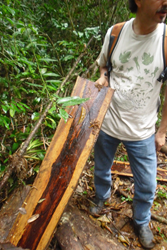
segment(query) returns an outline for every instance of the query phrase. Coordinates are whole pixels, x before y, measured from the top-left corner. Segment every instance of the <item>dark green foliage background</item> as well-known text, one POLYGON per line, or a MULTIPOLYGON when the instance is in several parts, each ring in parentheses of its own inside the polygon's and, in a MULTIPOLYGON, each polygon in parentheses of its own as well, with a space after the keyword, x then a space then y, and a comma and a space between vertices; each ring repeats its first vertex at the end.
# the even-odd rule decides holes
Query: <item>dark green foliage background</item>
MULTIPOLYGON (((2 178, 10 161, 10 156, 15 153, 28 136, 33 129, 36 123, 48 104, 53 100, 53 105, 44 120, 39 130, 31 142, 24 157, 27 160, 28 170, 38 171, 41 162, 53 135, 60 118, 67 119, 67 115, 62 104, 59 99, 70 95, 76 80, 77 75, 82 75, 95 61, 99 54, 106 31, 114 23, 128 20, 131 16, 128 9, 127 1, 91 0, 75 1, 77 0, 46 0, 48 1, 40 0, 24 0, 20 1, 16 0, 5 0, 0 2, 0 105, 0 176, 2 178), (60 87, 62 82, 69 73, 79 55, 83 52, 86 44, 88 43, 92 36, 94 36, 93 40, 68 80, 62 87, 60 87)), ((11 177, 8 184, 12 187, 15 182, 15 178, 11 177)), ((90 80, 94 80, 98 78, 98 72, 93 76, 89 75, 90 80)))

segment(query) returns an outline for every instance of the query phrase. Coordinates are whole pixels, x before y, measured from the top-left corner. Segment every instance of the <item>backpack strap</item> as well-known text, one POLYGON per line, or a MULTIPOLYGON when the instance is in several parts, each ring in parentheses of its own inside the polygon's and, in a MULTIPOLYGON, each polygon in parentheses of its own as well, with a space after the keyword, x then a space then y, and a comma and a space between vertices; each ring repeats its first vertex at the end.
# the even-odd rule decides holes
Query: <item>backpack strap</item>
POLYGON ((164 28, 163 39, 162 50, 163 48, 163 57, 164 65, 164 69, 157 80, 160 82, 164 83, 167 79, 167 28, 166 24, 164 24, 164 28))
POLYGON ((108 69, 108 79, 110 79, 110 73, 112 69, 111 58, 113 52, 117 43, 121 32, 125 23, 126 22, 121 22, 123 23, 119 23, 113 26, 111 32, 109 44, 108 51, 108 56, 107 65, 106 65, 108 69))
POLYGON ((167 28, 166 24, 164 24, 164 28, 163 41, 163 51, 164 65, 164 70, 166 68, 167 64, 167 28))

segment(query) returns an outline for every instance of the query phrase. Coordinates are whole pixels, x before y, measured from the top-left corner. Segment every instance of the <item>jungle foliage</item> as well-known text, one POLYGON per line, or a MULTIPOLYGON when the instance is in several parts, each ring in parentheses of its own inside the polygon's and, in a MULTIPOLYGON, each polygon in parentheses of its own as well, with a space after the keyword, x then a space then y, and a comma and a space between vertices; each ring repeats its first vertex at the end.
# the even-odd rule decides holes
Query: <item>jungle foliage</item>
POLYGON ((71 0, 59 0, 53 1, 47 0, 21 0, 0 0, 0 16, 1 20, 0 25, 0 137, 1 141, 0 148, 0 177, 2 178, 7 170, 13 155, 18 151, 20 147, 34 128, 40 117, 50 102, 52 104, 35 135, 31 140, 24 155, 25 164, 20 171, 24 171, 25 166, 27 167, 26 172, 26 177, 14 174, 8 179, 8 185, 12 190, 17 183, 27 181, 38 169, 53 135, 60 118, 62 117, 66 120, 69 116, 65 111, 65 107, 72 104, 77 104, 86 100, 69 98, 78 74, 82 76, 86 72, 86 76, 93 80, 97 79, 97 70, 91 72, 91 68, 99 54, 103 42, 104 36, 109 26, 114 23, 129 19, 131 15, 128 10, 127 1, 119 0, 85 0, 81 1, 71 0), (70 73, 73 66, 74 70, 70 73))

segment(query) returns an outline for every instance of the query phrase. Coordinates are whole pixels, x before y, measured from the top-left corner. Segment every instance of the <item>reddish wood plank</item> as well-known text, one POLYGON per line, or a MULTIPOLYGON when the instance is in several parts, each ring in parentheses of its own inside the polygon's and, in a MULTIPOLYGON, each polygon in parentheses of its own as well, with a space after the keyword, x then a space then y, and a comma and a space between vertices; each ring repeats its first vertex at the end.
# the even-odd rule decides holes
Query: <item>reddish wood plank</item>
POLYGON ((72 94, 74 96, 87 97, 91 98, 88 101, 81 105, 72 107, 68 110, 70 117, 66 123, 62 120, 61 120, 42 164, 38 175, 34 183, 34 187, 29 193, 23 205, 27 212, 26 216, 19 214, 9 235, 8 238, 12 244, 33 250, 37 249, 40 250, 45 249, 51 239, 53 233, 57 224, 70 197, 77 184, 79 178, 87 159, 96 140, 105 114, 109 105, 113 93, 112 89, 104 87, 99 92, 94 83, 88 80, 79 77, 77 81, 72 94), (83 121, 79 124, 82 108, 86 111, 83 121), (28 221, 33 215, 38 215, 37 219, 30 223, 28 221), (42 200, 44 202, 38 202, 42 200))

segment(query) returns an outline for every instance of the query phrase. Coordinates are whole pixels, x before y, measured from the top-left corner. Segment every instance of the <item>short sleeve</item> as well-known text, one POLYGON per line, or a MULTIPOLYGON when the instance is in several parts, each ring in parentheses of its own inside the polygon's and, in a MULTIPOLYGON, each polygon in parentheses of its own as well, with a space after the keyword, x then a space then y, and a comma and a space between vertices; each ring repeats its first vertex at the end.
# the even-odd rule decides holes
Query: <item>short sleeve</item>
POLYGON ((97 64, 101 67, 105 67, 107 63, 108 53, 108 49, 110 37, 111 32, 112 28, 113 27, 110 27, 107 32, 105 36, 104 42, 99 56, 97 60, 96 59, 97 64))

